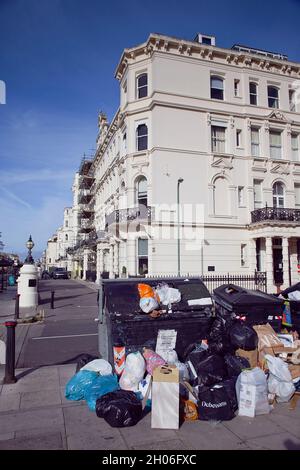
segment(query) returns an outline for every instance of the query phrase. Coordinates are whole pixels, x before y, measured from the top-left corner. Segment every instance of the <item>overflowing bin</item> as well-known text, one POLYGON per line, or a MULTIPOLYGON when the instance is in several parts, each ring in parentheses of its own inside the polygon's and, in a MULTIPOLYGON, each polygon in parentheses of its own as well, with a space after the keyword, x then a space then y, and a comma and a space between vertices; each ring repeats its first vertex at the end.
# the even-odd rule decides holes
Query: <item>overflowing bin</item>
POLYGON ((281 296, 282 296, 290 301, 289 302, 292 322, 293 329, 294 327, 298 332, 300 334, 300 283, 297 283, 292 286, 288 288, 281 292, 281 296), (293 297, 294 299, 298 298, 299 300, 294 300, 289 297, 293 297), (288 295, 290 294, 294 294, 293 296, 288 295))
POLYGON ((130 352, 140 350, 144 347, 155 349, 158 334, 160 330, 176 330, 176 341, 175 348, 179 358, 183 357, 186 349, 191 343, 200 341, 206 338, 211 328, 213 308, 211 296, 207 288, 200 278, 138 278, 111 280, 101 280, 100 291, 99 351, 102 357, 113 363, 113 355, 114 347, 125 347, 126 355, 130 352), (141 310, 138 286, 141 282, 154 288, 160 283, 166 283, 169 287, 179 289, 182 300, 167 307, 161 308, 161 314, 155 319, 141 310))
POLYGON ((251 325, 258 324, 270 323, 275 331, 280 331, 284 301, 272 295, 267 294, 259 290, 246 289, 242 287, 232 284, 224 284, 214 290, 213 296, 215 303, 216 314, 224 318, 232 317, 237 317, 251 325))

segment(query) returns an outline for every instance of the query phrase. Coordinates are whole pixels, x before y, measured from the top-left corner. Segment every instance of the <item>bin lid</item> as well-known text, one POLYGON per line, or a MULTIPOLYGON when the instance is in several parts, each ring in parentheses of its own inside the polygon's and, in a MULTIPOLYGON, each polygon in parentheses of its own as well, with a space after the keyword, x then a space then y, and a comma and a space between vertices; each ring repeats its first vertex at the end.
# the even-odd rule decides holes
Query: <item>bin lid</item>
POLYGON ((281 305, 284 303, 283 299, 279 299, 275 296, 266 293, 259 290, 246 289, 242 287, 232 284, 225 284, 220 286, 213 291, 213 296, 215 301, 218 302, 218 298, 226 302, 228 305, 237 307, 258 306, 263 307, 281 305))
MULTIPOLYGON (((198 314, 208 308, 211 312, 212 305, 211 296, 206 286, 200 278, 134 278, 130 279, 106 280, 102 280, 105 300, 105 305, 106 311, 110 314, 126 317, 130 317, 138 315, 139 319, 145 319, 147 316, 151 321, 152 318, 141 310, 139 305, 140 299, 137 284, 144 283, 154 287, 161 283, 166 283, 171 287, 179 289, 181 296, 181 301, 177 303, 172 304, 172 314, 181 316, 185 314, 191 315, 193 313, 198 314), (188 301, 196 299, 202 299, 202 305, 189 305, 188 301)), ((162 306, 161 310, 167 310, 167 306, 162 306)))
POLYGON ((293 285, 281 292, 281 295, 286 296, 290 293, 297 291, 300 291, 300 282, 297 283, 293 285))

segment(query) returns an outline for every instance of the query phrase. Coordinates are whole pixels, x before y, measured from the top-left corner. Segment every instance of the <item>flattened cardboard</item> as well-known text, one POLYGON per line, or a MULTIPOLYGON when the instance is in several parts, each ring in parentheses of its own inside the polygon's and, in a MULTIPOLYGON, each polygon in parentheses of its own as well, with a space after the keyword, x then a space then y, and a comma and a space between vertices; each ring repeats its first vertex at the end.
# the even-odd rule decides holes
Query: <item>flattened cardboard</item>
POLYGON ((179 371, 177 367, 173 365, 163 365, 165 366, 158 367, 154 369, 153 374, 153 382, 162 382, 175 383, 179 383, 179 371))

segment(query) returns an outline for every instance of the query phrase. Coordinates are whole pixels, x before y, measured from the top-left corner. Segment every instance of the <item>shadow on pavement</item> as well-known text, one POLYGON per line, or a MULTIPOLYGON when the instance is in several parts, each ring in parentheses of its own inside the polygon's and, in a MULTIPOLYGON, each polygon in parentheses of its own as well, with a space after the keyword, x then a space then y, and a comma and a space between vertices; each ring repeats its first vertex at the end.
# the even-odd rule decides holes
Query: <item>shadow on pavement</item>
POLYGON ((284 442, 284 443, 287 450, 300 450, 300 444, 296 442, 296 443, 289 439, 284 442))

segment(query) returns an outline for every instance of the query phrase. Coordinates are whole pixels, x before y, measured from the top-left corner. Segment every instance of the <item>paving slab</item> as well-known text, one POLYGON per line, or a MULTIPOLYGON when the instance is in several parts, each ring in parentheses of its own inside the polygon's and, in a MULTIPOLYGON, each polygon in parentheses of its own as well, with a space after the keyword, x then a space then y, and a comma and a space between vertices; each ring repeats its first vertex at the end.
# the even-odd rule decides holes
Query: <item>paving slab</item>
POLYGON ((23 371, 19 372, 17 369, 16 376, 19 380, 14 384, 4 385, 0 394, 20 393, 27 392, 37 392, 41 390, 50 390, 58 388, 59 381, 58 370, 56 366, 54 367, 40 368, 35 370, 23 371))
POLYGON ((224 426, 242 440, 245 440, 258 437, 269 436, 267 435, 282 433, 283 429, 276 423, 268 419, 268 415, 261 415, 254 418, 250 418, 241 416, 237 416, 231 421, 222 422, 224 426))
POLYGON ((60 386, 65 386, 67 383, 72 377, 76 372, 76 364, 68 364, 59 367, 59 382, 60 386))
POLYGON ((120 429, 121 434, 128 445, 130 447, 137 445, 151 444, 157 442, 170 440, 178 438, 174 430, 169 430, 151 429, 151 415, 150 413, 146 416, 134 426, 126 428, 120 429))
POLYGON ((60 394, 61 402, 63 406, 77 406, 79 405, 87 407, 85 400, 80 400, 74 401, 76 400, 70 400, 66 399, 65 394, 65 387, 60 387, 60 394))
POLYGON ((299 438, 300 440, 300 421, 299 417, 296 417, 292 415, 292 410, 290 415, 286 415, 270 414, 269 419, 273 422, 277 424, 283 429, 288 432, 294 435, 294 437, 299 438))
POLYGON ((180 439, 174 439, 172 440, 164 441, 145 444, 144 445, 132 446, 131 449, 136 450, 172 450, 176 451, 185 450, 191 450, 191 448, 186 446, 180 439))
POLYGON ((9 433, 0 433, 0 441, 5 441, 9 440, 14 439, 15 435, 15 433, 13 432, 9 433))
POLYGON ((223 449, 234 450, 246 450, 248 449, 243 440, 234 434, 221 423, 216 424, 202 421, 193 421, 189 422, 185 422, 177 432, 178 437, 187 445, 196 450, 219 450, 223 449))
POLYGON ((73 433, 67 436, 67 446, 68 450, 74 450, 78 449, 83 450, 128 450, 128 446, 127 446, 118 429, 112 428, 110 434, 105 434, 103 435, 101 431, 93 431, 89 433, 73 433))
POLYGON ((45 433, 40 435, 25 437, 18 438, 6 441, 0 441, 0 449, 5 450, 60 450, 64 449, 62 436, 60 432, 58 433, 45 433))
POLYGON ((287 432, 283 432, 283 433, 251 439, 246 442, 247 446, 252 450, 300 450, 300 439, 294 438, 296 437, 287 432))
MULTIPOLYGON (((38 407, 42 407, 54 405, 61 405, 61 399, 60 390, 54 390, 44 390, 32 392, 25 392, 21 393, 21 400, 20 409, 29 409, 38 407)), ((8 397, 11 395, 4 395, 4 397, 8 397)), ((1 396, 0 398, 0 404, 1 402, 1 396)))
POLYGON ((59 426, 64 424, 63 414, 61 409, 55 407, 49 408, 26 411, 11 412, 4 414, 3 412, 0 418, 0 428, 2 433, 7 433, 17 431, 34 429, 35 428, 41 428, 48 429, 52 427, 59 426))
POLYGON ((96 413, 89 410, 86 404, 83 406, 76 406, 64 407, 63 410, 64 419, 66 431, 67 436, 75 433, 84 435, 88 431, 92 436, 94 432, 98 433, 99 432, 103 435, 110 435, 113 429, 104 419, 97 417, 96 413))
POLYGON ((12 394, 4 395, 0 395, 0 412, 5 412, 14 410, 18 410, 20 407, 21 394, 19 393, 10 393, 12 394))

